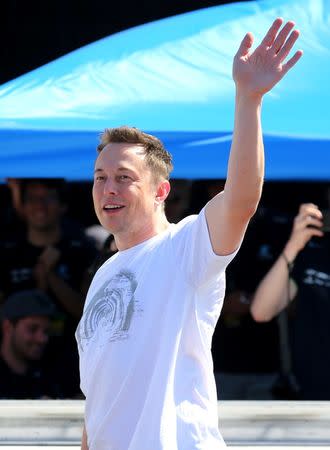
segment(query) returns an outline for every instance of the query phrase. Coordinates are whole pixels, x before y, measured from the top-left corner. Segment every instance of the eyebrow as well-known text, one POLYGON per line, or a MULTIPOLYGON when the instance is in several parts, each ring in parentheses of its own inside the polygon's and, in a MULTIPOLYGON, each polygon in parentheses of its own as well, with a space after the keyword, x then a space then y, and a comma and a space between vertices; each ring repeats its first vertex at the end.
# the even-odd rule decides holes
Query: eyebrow
POLYGON ((134 170, 126 167, 120 167, 119 166, 118 171, 125 171, 134 172, 134 170))
MULTIPOLYGON (((127 171, 133 173, 134 173, 134 170, 126 167, 119 167, 117 170, 122 172, 127 171)), ((103 172, 104 172, 104 169, 100 168, 95 168, 94 173, 103 172)))

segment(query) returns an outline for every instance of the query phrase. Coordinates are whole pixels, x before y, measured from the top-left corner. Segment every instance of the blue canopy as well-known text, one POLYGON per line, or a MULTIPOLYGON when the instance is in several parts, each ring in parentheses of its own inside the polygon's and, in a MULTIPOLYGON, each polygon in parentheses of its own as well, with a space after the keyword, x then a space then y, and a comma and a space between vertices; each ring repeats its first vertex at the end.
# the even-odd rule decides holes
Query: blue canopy
POLYGON ((161 138, 174 157, 174 178, 224 178, 232 134, 234 105, 234 84, 231 77, 232 59, 246 31, 252 31, 258 43, 276 16, 294 20, 301 32, 299 47, 304 50, 304 56, 298 64, 264 100, 263 124, 266 153, 266 178, 271 179, 291 179, 330 180, 330 0, 262 0, 213 7, 146 24, 111 36, 84 47, 14 80, 0 86, 0 177, 62 176, 72 180, 91 180, 99 133, 105 128, 127 124, 136 126, 161 138))

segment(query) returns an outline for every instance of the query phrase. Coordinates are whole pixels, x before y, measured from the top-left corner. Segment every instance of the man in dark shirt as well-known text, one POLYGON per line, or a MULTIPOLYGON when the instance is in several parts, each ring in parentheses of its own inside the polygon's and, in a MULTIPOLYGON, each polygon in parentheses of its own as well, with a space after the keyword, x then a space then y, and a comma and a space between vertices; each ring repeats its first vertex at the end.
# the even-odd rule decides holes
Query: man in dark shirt
POLYGON ((60 395, 60 389, 50 375, 45 372, 41 363, 48 341, 48 333, 50 325, 50 318, 55 314, 55 307, 48 297, 40 291, 30 290, 11 295, 1 308, 1 320, 2 338, 0 350, 0 399, 24 399, 53 398, 60 395))

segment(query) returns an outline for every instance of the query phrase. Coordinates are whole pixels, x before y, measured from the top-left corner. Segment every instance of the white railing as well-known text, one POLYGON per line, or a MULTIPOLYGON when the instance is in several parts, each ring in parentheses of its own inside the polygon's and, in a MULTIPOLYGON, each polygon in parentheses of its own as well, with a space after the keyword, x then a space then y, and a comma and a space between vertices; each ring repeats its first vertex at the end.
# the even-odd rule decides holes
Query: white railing
MULTIPOLYGON (((230 447, 240 446, 244 445, 246 450, 252 446, 289 446, 310 447, 315 446, 330 447, 330 402, 301 402, 225 401, 219 403, 219 424, 223 437, 230 447)), ((69 449, 78 448, 80 440, 83 420, 84 401, 76 401, 41 400, 43 401, 0 401, 0 446, 9 446, 10 450, 27 445, 32 446, 38 446, 47 445, 47 450, 54 448, 69 449)))

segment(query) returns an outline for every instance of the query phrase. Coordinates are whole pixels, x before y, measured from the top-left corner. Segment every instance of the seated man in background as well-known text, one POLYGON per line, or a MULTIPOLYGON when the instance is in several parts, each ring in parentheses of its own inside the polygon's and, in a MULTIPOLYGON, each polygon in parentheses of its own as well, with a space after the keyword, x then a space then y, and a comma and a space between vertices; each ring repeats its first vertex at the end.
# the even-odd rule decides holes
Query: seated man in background
POLYGON ((40 291, 34 290, 29 290, 11 295, 1 308, 1 320, 2 338, 0 350, 0 399, 26 399, 55 398, 60 395, 59 387, 45 372, 42 367, 41 362, 48 340, 48 334, 50 326, 50 318, 55 314, 55 307, 48 297, 40 291))
POLYGON ((329 355, 330 337, 330 236, 328 230, 322 231, 323 223, 322 213, 315 204, 309 203, 300 205, 299 212, 294 221, 292 232, 281 254, 259 285, 256 291, 251 307, 251 313, 256 321, 268 321, 274 317, 294 300, 290 318, 290 324, 293 372, 300 388, 300 398, 307 400, 330 400, 330 359, 329 355))
POLYGON ((52 359, 49 363, 64 372, 60 375, 67 381, 67 390, 64 395, 68 397, 75 396, 79 391, 78 360, 74 337, 74 331, 80 318, 83 309, 84 297, 83 285, 88 269, 96 254, 95 249, 79 228, 75 229, 72 225, 63 227, 63 218, 66 208, 64 200, 64 187, 63 180, 47 179, 28 179, 21 181, 21 214, 25 221, 26 232, 8 236, 0 242, 0 294, 4 298, 12 293, 27 289, 38 289, 48 294, 56 305, 57 313, 52 323, 50 343, 52 350, 52 359))

